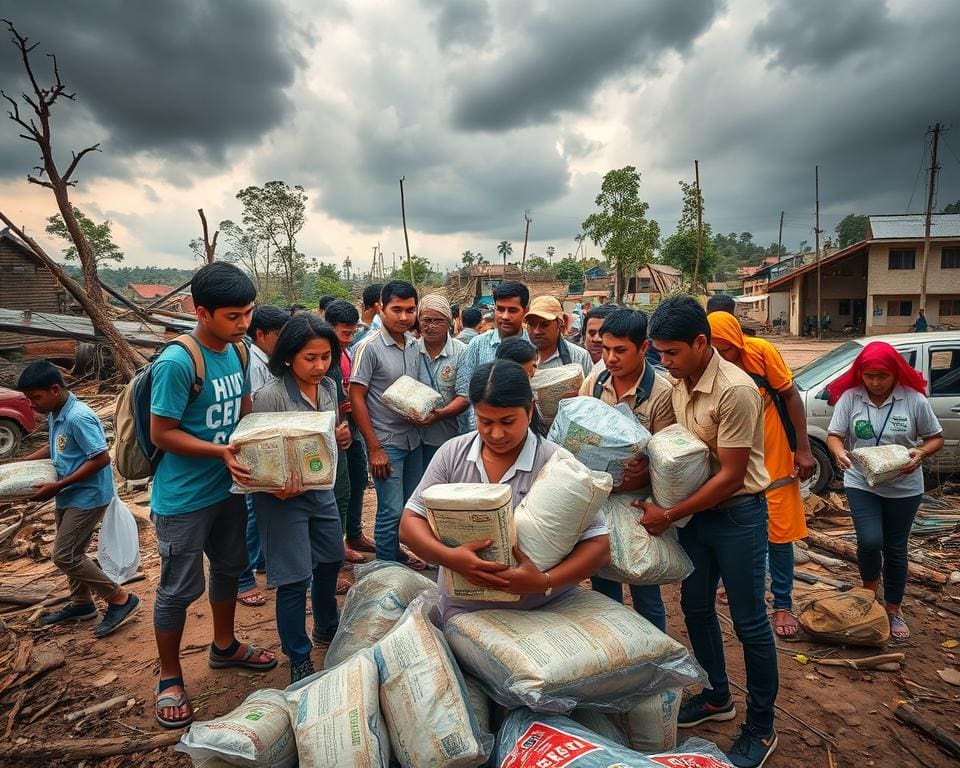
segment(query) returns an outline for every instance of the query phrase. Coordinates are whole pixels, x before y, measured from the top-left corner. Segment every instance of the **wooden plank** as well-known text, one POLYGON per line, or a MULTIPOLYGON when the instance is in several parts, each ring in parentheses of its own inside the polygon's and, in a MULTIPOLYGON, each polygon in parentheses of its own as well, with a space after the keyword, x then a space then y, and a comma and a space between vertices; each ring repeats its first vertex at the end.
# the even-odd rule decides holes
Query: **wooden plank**
MULTIPOLYGON (((0 331, 18 332, 54 338, 68 338, 82 341, 103 342, 106 340, 97 334, 90 319, 85 316, 78 316, 0 308, 0 331)), ((166 327, 171 327, 177 330, 189 330, 193 325, 184 322, 172 321, 166 326, 127 321, 114 321, 114 325, 120 333, 132 343, 139 346, 154 347, 166 340, 166 327)))

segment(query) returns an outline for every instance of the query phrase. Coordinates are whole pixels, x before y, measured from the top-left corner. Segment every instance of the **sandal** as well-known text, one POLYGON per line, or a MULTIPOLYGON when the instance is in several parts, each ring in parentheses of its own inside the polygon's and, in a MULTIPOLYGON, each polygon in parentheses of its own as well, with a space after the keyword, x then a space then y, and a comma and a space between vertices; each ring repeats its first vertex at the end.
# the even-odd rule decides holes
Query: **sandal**
POLYGON ((342 577, 338 577, 336 588, 336 595, 345 595, 352 586, 352 583, 346 578, 341 576, 342 577))
POLYGON ((785 609, 776 609, 774 612, 774 632, 778 638, 788 642, 793 642, 798 639, 800 632, 800 626, 792 612, 785 609))
POLYGON ((425 571, 428 567, 427 563, 415 555, 411 553, 401 550, 398 557, 398 562, 416 571, 425 571))
POLYGON ((270 652, 261 650, 249 643, 241 644, 237 639, 229 648, 221 650, 211 643, 208 659, 209 668, 220 669, 234 667, 258 671, 267 671, 277 666, 277 659, 270 652))
POLYGON ((155 718, 159 725, 167 729, 179 729, 190 725, 194 719, 193 709, 186 692, 182 677, 176 677, 158 681, 155 690, 155 718), (162 716, 162 710, 168 708, 179 708, 185 705, 190 708, 188 716, 182 719, 167 719, 162 716), (166 690, 174 687, 180 687, 181 691, 177 693, 162 693, 166 690))
POLYGON ((348 546, 345 546, 344 560, 348 563, 357 564, 366 562, 366 557, 358 551, 348 546))
POLYGON ((351 549, 358 552, 375 553, 375 547, 374 542, 369 539, 366 535, 361 534, 361 536, 357 538, 347 538, 345 541, 346 546, 351 549))
POLYGON ((257 588, 237 595, 237 602, 246 607, 263 607, 267 602, 267 596, 257 588))
POLYGON ((908 626, 903 618, 900 612, 893 614, 888 614, 890 625, 891 636, 897 640, 904 640, 910 638, 910 631, 908 626))

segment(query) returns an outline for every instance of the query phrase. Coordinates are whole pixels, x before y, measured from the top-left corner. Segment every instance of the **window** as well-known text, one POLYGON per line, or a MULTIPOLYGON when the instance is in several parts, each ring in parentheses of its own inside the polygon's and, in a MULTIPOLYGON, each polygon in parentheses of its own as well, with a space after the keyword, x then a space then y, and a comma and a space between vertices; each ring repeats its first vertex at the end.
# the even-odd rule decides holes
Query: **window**
POLYGON ((941 269, 960 269, 960 247, 944 247, 941 251, 941 269))
POLYGON ((939 317, 948 316, 960 316, 960 300, 941 300, 939 303, 939 317))
POLYGON ((912 301, 890 300, 888 303, 887 315, 891 317, 912 317, 912 301))
POLYGON ((960 349, 936 349, 929 352, 930 392, 931 396, 955 396, 960 395, 960 349))
POLYGON ((847 299, 843 299, 839 301, 838 316, 851 316, 851 300, 847 299))
POLYGON ((888 257, 888 270, 913 270, 915 267, 915 259, 916 249, 890 249, 888 257))

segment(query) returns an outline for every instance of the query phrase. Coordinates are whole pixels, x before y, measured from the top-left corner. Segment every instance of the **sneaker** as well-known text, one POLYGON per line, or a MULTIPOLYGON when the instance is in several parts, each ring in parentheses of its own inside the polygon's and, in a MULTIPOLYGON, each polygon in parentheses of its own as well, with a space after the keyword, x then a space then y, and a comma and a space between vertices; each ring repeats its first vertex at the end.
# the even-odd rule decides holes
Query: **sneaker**
POLYGON ((314 674, 315 670, 311 659, 309 657, 298 664, 291 662, 290 666, 291 684, 295 683, 314 674))
POLYGON ((48 626, 60 623, 75 621, 84 621, 94 619, 99 615, 95 604, 91 602, 86 604, 76 605, 71 604, 55 612, 47 614, 41 617, 39 622, 41 626, 48 626))
POLYGON ((685 701, 681 706, 678 719, 678 727, 683 728, 692 727, 704 722, 713 720, 718 721, 728 721, 736 717, 736 710, 732 697, 726 705, 718 706, 708 703, 705 693, 701 693, 685 701))
POLYGON ((99 639, 108 636, 117 630, 125 623, 140 609, 141 601, 137 596, 131 593, 123 605, 109 605, 101 621, 94 629, 94 636, 99 639))
POLYGON ((312 643, 314 647, 324 647, 329 646, 335 636, 335 632, 325 632, 314 629, 311 635, 312 643))
POLYGON ((727 758, 735 768, 761 768, 777 747, 778 741, 775 731, 767 738, 760 738, 750 726, 745 724, 741 729, 741 733, 727 754, 727 758))

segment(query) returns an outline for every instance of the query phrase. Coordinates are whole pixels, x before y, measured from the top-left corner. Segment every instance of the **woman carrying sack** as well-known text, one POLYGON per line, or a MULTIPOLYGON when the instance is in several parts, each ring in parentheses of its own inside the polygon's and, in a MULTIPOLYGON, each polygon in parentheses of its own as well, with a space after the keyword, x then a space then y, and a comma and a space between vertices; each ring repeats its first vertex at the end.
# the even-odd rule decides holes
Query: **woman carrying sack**
POLYGON ((910 633, 900 611, 908 570, 907 546, 909 534, 921 500, 924 484, 922 472, 918 472, 924 458, 931 456, 943 447, 942 429, 926 396, 926 381, 892 346, 883 342, 872 342, 865 347, 846 372, 827 387, 829 402, 835 409, 829 427, 828 447, 837 464, 844 472, 844 484, 856 532, 858 565, 864 587, 876 593, 882 573, 885 603, 892 637, 905 640, 910 633), (851 462, 846 450, 893 444, 909 447, 911 460, 894 480, 871 488, 863 472, 851 462))

